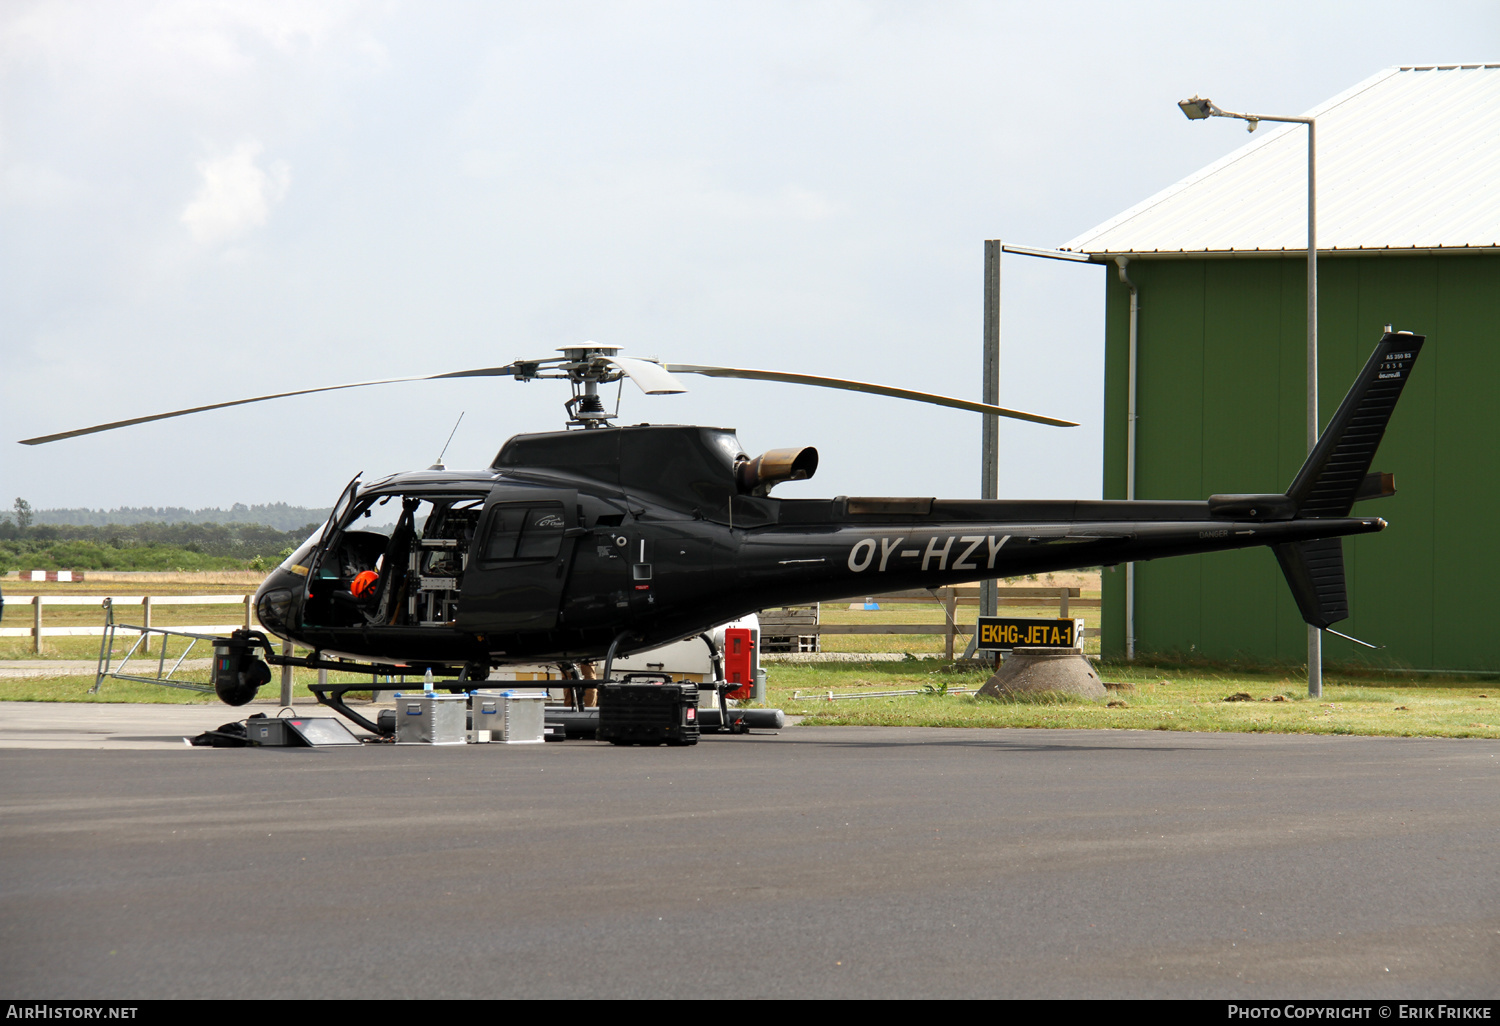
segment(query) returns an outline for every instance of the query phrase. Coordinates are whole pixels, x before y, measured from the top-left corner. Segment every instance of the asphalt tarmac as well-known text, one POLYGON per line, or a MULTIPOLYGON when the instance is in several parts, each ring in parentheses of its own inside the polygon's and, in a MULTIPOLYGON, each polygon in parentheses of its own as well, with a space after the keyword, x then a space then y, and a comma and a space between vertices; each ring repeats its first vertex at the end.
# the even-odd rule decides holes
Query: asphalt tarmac
POLYGON ((1500 988, 1500 741, 1105 731, 789 727, 776 735, 707 738, 691 749, 624 749, 588 742, 523 746, 189 749, 180 738, 233 718, 227 707, 0 705, 0 996, 16 999, 606 997, 905 997, 1496 998, 1500 988))

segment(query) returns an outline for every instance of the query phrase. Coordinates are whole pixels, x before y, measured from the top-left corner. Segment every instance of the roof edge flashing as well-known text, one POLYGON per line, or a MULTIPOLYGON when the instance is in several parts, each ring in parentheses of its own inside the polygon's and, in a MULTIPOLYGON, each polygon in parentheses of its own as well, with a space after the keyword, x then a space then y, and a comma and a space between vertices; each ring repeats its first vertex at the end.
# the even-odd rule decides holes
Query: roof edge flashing
MULTIPOLYGON (((1107 262, 1123 257, 1134 260, 1201 258, 1292 257, 1306 259, 1306 247, 1292 248, 1173 250, 1109 250, 1085 251, 1093 262, 1107 262)), ((1349 247, 1318 248, 1318 257, 1361 256, 1383 255, 1394 256, 1446 254, 1500 254, 1500 243, 1484 245, 1349 247)))

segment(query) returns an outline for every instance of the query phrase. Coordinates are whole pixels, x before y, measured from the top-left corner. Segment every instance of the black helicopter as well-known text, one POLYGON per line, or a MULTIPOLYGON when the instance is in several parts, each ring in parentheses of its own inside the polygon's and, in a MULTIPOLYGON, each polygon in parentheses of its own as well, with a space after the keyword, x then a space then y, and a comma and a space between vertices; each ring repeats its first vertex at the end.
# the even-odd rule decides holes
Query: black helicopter
MULTIPOLYGON (((559 358, 398 381, 484 376, 569 379, 569 430, 514 436, 483 471, 446 470, 441 466, 346 486, 324 526, 264 580, 254 599, 264 629, 312 651, 309 657, 277 656, 260 632, 235 633, 235 673, 219 676, 218 694, 231 705, 245 704, 271 676, 266 662, 347 670, 457 674, 456 689, 506 663, 605 661, 605 681, 615 656, 660 646, 766 607, 1263 545, 1272 547, 1307 623, 1325 629, 1348 616, 1340 537, 1382 530, 1383 519, 1349 516, 1354 501, 1394 494, 1392 475, 1368 473, 1371 462, 1422 344, 1423 336, 1387 331, 1286 493, 1214 495, 1203 501, 999 501, 898 497, 773 498, 776 483, 812 478, 819 460, 815 448, 773 450, 752 459, 729 428, 669 425, 612 426, 597 386, 628 376, 650 395, 684 391, 674 375, 686 373, 800 383, 865 391, 1060 426, 1070 422, 911 390, 806 375, 632 360, 594 343, 562 350, 559 358), (365 529, 377 512, 391 530, 365 529)), ((358 385, 342 385, 220 403, 25 440, 30 445, 226 406, 358 385)), ((339 695, 318 697, 347 714, 339 695)))

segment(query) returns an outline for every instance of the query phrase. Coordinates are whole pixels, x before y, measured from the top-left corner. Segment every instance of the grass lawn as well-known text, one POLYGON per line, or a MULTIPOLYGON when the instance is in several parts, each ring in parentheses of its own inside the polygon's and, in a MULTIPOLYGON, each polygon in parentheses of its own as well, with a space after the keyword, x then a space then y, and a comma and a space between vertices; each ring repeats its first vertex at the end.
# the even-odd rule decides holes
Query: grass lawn
MULTIPOLYGON (((1274 672, 1104 665, 1102 679, 1126 685, 1099 702, 1076 699, 1004 702, 964 695, 930 694, 890 698, 827 700, 817 695, 982 686, 987 672, 949 669, 936 660, 911 660, 897 663, 777 664, 768 665, 768 703, 815 725, 1149 729, 1167 730, 1468 737, 1500 737, 1500 681, 1410 680, 1326 673, 1322 700, 1308 699, 1304 680, 1274 672), (1235 694, 1249 694, 1249 701, 1223 701, 1235 694)), ((0 680, 0 701, 123 702, 219 705, 214 696, 148 684, 107 679, 99 695, 89 695, 93 675, 0 680)), ((294 672, 294 700, 301 706, 314 702, 305 685, 316 680, 315 671, 294 672)), ((260 691, 263 699, 277 695, 279 676, 260 691)), ((330 679, 366 682, 369 677, 333 674, 330 679)), ((228 719, 236 714, 222 705, 228 719)), ((206 672, 189 675, 204 680, 206 672)))
POLYGON ((983 685, 986 671, 952 671, 923 659, 901 663, 814 665, 779 664, 768 667, 768 701, 812 725, 895 725, 973 727, 1045 727, 1470 737, 1500 737, 1500 681, 1414 679, 1348 675, 1325 671, 1323 699, 1308 699, 1305 680, 1285 673, 1248 670, 1163 668, 1138 665, 1104 664, 1101 678, 1126 685, 1102 700, 998 701, 964 695, 932 695, 828 701, 817 697, 796 699, 794 694, 849 693, 983 685), (1251 700, 1224 702, 1224 698, 1247 693, 1251 700))
MULTIPOLYGON (((205 693, 148 683, 106 678, 98 695, 88 694, 96 678, 90 673, 86 675, 63 675, 51 677, 0 678, 0 701, 169 704, 200 704, 217 706, 225 711, 227 720, 245 715, 222 704, 212 692, 205 693)), ((314 705, 316 701, 306 686, 317 681, 317 671, 296 669, 293 675, 293 700, 300 706, 314 705)), ((280 669, 272 667, 273 680, 261 689, 258 699, 274 699, 279 696, 280 669)), ((368 684, 370 675, 329 673, 330 683, 355 682, 368 684)), ((178 673, 179 678, 197 682, 208 681, 207 669, 194 672, 178 673)), ((410 678, 406 690, 421 690, 421 678, 410 678)), ((401 689, 402 685, 394 683, 387 685, 382 678, 382 689, 401 689)), ((351 698, 368 699, 368 691, 351 693, 351 698)), ((152 658, 149 668, 143 665, 142 669, 155 670, 155 662, 152 658)))
MULTIPOLYGON (((1323 699, 1308 699, 1304 677, 1298 671, 1174 665, 1104 664, 1102 679, 1122 685, 1105 700, 1000 701, 939 693, 899 697, 828 701, 812 695, 981 686, 989 675, 984 670, 953 668, 931 658, 882 663, 768 664, 768 703, 815 724, 1094 728, 1470 737, 1500 737, 1500 677, 1416 677, 1326 668, 1323 699), (1223 701, 1241 693, 1250 700, 1223 701)), ((107 679, 97 697, 87 694, 95 679, 90 675, 0 679, 0 701, 191 703, 218 704, 214 696, 156 685, 107 679)), ((175 581, 84 587, 99 594, 229 594, 251 589, 249 580, 209 579, 220 575, 184 575, 175 581)), ((877 612, 824 603, 824 623, 943 623, 943 609, 935 602, 891 605, 877 612)), ((824 638, 826 651, 940 653, 942 635, 836 635, 824 638)), ((159 606, 152 611, 156 626, 238 622, 244 610, 233 606, 159 606)), ((5 626, 30 626, 29 593, 78 594, 80 586, 8 582, 5 626)), ((99 638, 46 637, 43 658, 95 660, 99 650, 99 638)), ((46 607, 46 624, 101 623, 98 607, 46 607)), ((0 660, 34 659, 29 638, 0 638, 0 660)), ((305 685, 316 680, 315 670, 294 672, 294 698, 300 705, 313 702, 305 685)), ((1039 603, 1036 608, 1006 608, 1009 615, 1056 616, 1056 604, 1039 603)), ((1078 607, 1074 614, 1098 627, 1098 607, 1078 607)), ((276 696, 280 677, 261 690, 261 697, 276 696)), ((185 641, 169 641, 169 659, 178 656, 185 641)), ((191 655, 206 660, 212 653, 202 642, 191 655)), ((330 679, 366 682, 369 677, 333 674, 330 679)), ((122 606, 117 618, 128 623, 131 610, 122 606)), ((133 638, 116 645, 117 660, 133 638)), ((206 669, 184 675, 205 681, 206 669)), ((972 617, 972 608, 960 607, 959 618, 972 617)))

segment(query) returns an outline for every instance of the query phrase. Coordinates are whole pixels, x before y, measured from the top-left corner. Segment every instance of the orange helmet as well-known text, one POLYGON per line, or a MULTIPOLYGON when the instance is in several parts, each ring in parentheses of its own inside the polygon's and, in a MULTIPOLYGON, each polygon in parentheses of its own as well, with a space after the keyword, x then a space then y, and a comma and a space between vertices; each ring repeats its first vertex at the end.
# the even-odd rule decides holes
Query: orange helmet
POLYGON ((379 580, 379 574, 372 570, 367 570, 358 574, 351 583, 350 592, 357 599, 368 599, 374 596, 379 580))

